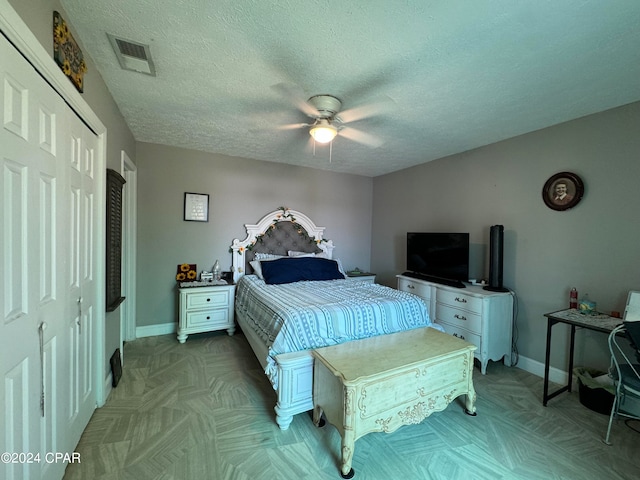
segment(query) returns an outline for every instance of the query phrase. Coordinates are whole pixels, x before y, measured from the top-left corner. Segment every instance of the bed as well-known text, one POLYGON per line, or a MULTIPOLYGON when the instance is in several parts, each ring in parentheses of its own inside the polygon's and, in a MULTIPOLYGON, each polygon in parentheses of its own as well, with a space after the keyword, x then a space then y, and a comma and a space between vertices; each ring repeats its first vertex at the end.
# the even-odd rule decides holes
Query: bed
POLYGON ((324 227, 318 227, 303 213, 283 207, 266 215, 255 225, 245 225, 247 236, 244 240, 234 240, 231 247, 233 276, 236 287, 235 310, 238 323, 276 392, 276 422, 282 430, 287 430, 295 414, 312 410, 313 364, 313 349, 365 338, 428 326, 441 329, 430 321, 426 304, 417 296, 373 283, 346 278, 339 260, 333 257, 334 242, 323 238, 324 227))

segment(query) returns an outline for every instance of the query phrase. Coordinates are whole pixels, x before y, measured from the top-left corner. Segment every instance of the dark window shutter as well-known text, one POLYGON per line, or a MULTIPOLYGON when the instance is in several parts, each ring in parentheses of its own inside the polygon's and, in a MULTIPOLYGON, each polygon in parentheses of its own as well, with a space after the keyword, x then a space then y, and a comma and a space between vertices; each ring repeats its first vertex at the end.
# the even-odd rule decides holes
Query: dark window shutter
POLYGON ((107 197, 106 228, 106 308, 107 312, 114 311, 123 302, 125 298, 121 296, 121 286, 122 244, 122 196, 123 186, 126 182, 124 178, 118 173, 111 169, 107 169, 107 197))

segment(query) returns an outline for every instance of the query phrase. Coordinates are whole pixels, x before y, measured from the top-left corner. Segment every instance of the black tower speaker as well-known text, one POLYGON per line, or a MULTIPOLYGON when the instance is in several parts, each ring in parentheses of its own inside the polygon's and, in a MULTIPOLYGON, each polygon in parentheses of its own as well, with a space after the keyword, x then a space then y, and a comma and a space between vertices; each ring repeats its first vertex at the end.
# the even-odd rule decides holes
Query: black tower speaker
POLYGON ((508 292, 509 290, 503 287, 503 260, 504 238, 504 227, 501 225, 495 225, 490 227, 490 261, 489 284, 488 286, 483 287, 485 290, 497 292, 508 292))

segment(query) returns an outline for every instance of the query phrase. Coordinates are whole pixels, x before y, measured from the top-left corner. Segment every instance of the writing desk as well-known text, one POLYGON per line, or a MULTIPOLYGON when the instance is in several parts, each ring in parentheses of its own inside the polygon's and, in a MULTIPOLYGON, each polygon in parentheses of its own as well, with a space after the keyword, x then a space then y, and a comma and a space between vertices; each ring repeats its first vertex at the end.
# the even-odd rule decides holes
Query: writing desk
POLYGON ((545 362, 544 379, 543 406, 547 405, 548 400, 566 391, 571 392, 573 373, 573 363, 575 340, 575 334, 576 328, 580 328, 607 333, 610 333, 614 328, 622 323, 622 319, 599 313, 595 315, 586 315, 582 314, 576 309, 566 309, 555 312, 544 314, 547 319, 547 332, 545 362), (550 350, 552 327, 558 323, 563 323, 571 326, 568 374, 568 384, 564 386, 552 393, 549 393, 549 382, 550 350))

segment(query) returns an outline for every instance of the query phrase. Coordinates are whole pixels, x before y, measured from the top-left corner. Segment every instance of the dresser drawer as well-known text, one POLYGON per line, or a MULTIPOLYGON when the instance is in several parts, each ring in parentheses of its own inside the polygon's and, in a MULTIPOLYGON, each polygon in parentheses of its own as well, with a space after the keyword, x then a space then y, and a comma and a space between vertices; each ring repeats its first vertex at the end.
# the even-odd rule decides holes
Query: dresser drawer
POLYGON ((430 301, 431 297, 431 286, 422 283, 416 282, 406 278, 398 278, 398 289, 402 291, 408 292, 419 296, 428 302, 430 301))
POLYGON ((229 303, 229 299, 230 291, 227 289, 216 289, 215 291, 203 293, 188 293, 186 297, 186 310, 214 307, 226 307, 229 303))
POLYGON ((457 326, 442 322, 438 321, 438 325, 442 326, 446 333, 462 339, 476 346, 477 348, 474 355, 479 356, 481 353, 481 336, 473 333, 463 328, 457 326))
POLYGON ((475 333, 481 334, 482 319, 481 315, 474 313, 470 311, 452 307, 448 305, 437 303, 436 310, 436 322, 438 323, 442 322, 460 327, 475 333))
POLYGON ((471 295, 467 295, 461 292, 437 289, 436 300, 439 304, 443 304, 453 306, 471 311, 480 314, 482 313, 482 299, 471 295))
POLYGON ((186 328, 202 326, 212 326, 219 325, 223 326, 229 324, 229 310, 226 308, 221 308, 204 311, 188 312, 187 311, 186 316, 187 323, 186 328))

